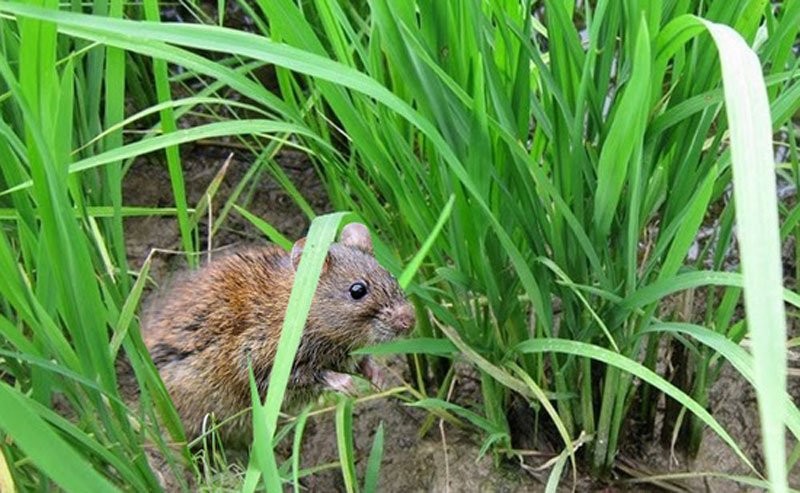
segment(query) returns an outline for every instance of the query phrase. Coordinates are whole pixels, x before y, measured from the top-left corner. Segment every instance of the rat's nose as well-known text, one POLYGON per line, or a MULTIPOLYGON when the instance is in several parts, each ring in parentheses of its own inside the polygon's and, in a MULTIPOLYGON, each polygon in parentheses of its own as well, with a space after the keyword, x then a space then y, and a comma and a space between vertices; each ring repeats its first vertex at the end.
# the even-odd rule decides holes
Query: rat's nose
POLYGON ((399 333, 406 333, 411 331, 415 324, 415 313, 413 307, 408 303, 403 303, 397 307, 393 316, 393 324, 397 329, 399 333))

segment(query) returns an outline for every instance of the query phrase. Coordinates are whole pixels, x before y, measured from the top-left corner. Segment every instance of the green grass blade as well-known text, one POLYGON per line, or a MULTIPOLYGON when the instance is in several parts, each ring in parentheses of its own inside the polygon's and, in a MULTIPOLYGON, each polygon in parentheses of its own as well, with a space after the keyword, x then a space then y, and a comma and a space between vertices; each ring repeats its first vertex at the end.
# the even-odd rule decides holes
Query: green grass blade
MULTIPOLYGON (((731 272, 705 271, 698 271, 679 274, 672 278, 655 282, 641 288, 620 302, 619 307, 624 310, 633 310, 655 302, 670 294, 693 288, 704 286, 720 286, 745 287, 745 282, 743 274, 731 272)), ((800 295, 787 289, 782 289, 782 300, 800 309, 800 295)))
POLYGON ((398 283, 402 289, 406 289, 433 245, 442 229, 445 223, 449 218, 455 202, 455 196, 451 195, 441 212, 437 221, 433 229, 428 237, 423 244, 419 251, 408 264, 398 279, 398 283))
POLYGON ((276 244, 285 250, 290 250, 292 246, 292 242, 285 237, 280 232, 265 221, 239 206, 234 204, 232 207, 255 226, 272 242, 276 244))
POLYGON ((292 477, 294 490, 296 493, 301 491, 299 479, 300 479, 300 461, 302 440, 309 413, 310 407, 305 407, 297 417, 295 424, 292 453, 292 477))
POLYGON ((597 167, 597 191, 594 197, 594 221, 603 237, 608 234, 618 202, 622 195, 622 190, 628 167, 637 146, 641 146, 648 116, 646 110, 650 98, 648 89, 651 76, 651 59, 649 38, 646 23, 642 22, 636 41, 632 72, 602 149, 597 167))
POLYGON ((368 459, 366 469, 363 489, 364 493, 377 493, 377 489, 380 469, 384 446, 384 430, 383 421, 379 425, 374 437, 372 447, 368 459))
POLYGON ((337 445, 339 456, 339 460, 346 493, 356 493, 359 491, 355 467, 355 458, 353 444, 352 410, 353 402, 352 398, 345 396, 340 396, 339 401, 336 407, 336 431, 337 445))
POLYGON ((738 239, 745 287, 744 298, 749 331, 752 335, 756 385, 759 407, 764 451, 771 488, 776 493, 788 491, 785 449, 785 428, 781 422, 772 418, 770 411, 771 403, 781 402, 786 386, 786 322, 781 290, 783 279, 777 203, 777 197, 769 106, 759 60, 737 32, 727 26, 703 21, 719 49, 726 109, 730 126, 734 192, 737 212, 738 239))
POLYGON ((268 491, 279 491, 281 487, 278 469, 272 446, 272 440, 277 430, 277 421, 296 352, 299 346, 308 313, 328 249, 346 213, 334 213, 317 217, 311 224, 293 285, 268 385, 268 390, 262 412, 257 413, 254 408, 254 429, 262 429, 265 439, 264 454, 266 455, 263 473, 265 480, 269 482, 268 491))
POLYGON ((122 307, 119 318, 115 326, 115 328, 109 348, 112 360, 115 360, 122 342, 127 335, 131 324, 135 315, 135 311, 139 306, 144 287, 148 278, 152 257, 148 255, 139 272, 138 277, 122 307))
POLYGON ((254 493, 258 486, 259 481, 261 478, 261 471, 256 465, 257 459, 255 454, 251 454, 242 484, 241 489, 241 493, 254 493))
MULTIPOLYGON (((197 256, 193 255, 194 249, 192 238, 192 228, 188 211, 186 192, 180 154, 177 145, 170 145, 165 148, 167 163, 177 214, 182 246, 189 266, 197 266, 197 256)), ((167 64, 165 60, 155 59, 153 63, 153 75, 156 92, 159 103, 169 102, 172 98, 169 81, 167 64)), ((161 129, 165 135, 177 131, 177 124, 173 111, 170 106, 166 106, 159 112, 161 129)), ((145 18, 150 21, 160 21, 159 4, 158 0, 143 0, 145 18)))
MULTIPOLYGON (((146 139, 111 150, 73 163, 69 168, 69 173, 75 173, 116 161, 130 158, 176 145, 203 139, 235 135, 262 135, 275 138, 271 134, 296 133, 314 137, 308 131, 298 126, 288 123, 260 119, 256 120, 246 120, 218 122, 202 125, 193 128, 180 130, 167 134, 146 139)), ((0 196, 26 189, 33 185, 33 181, 28 181, 0 192, 0 196)))
POLYGON ((257 464, 260 470, 260 475, 264 481, 267 491, 282 491, 282 483, 276 460, 274 456, 272 440, 275 432, 269 429, 266 407, 262 404, 251 362, 248 360, 248 369, 252 408, 253 432, 254 437, 250 453, 251 457, 251 463, 257 464))
POLYGON ((555 352, 590 358, 620 369, 639 378, 660 390, 670 397, 676 400, 696 415, 719 436, 748 467, 757 473, 756 468, 742 451, 736 442, 714 418, 701 406, 685 393, 651 370, 628 358, 600 347, 581 342, 552 338, 551 339, 531 340, 519 344, 515 349, 520 352, 529 353, 555 352))
MULTIPOLYGON (((105 112, 104 119, 106 127, 112 127, 124 119, 125 101, 125 52, 119 48, 106 47, 106 64, 104 78, 105 92, 104 96, 105 112)), ((107 227, 111 237, 110 242, 117 265, 123 272, 127 272, 127 261, 121 212, 123 203, 122 190, 122 162, 115 162, 106 167, 106 189, 102 191, 110 199, 114 212, 114 216, 110 221, 106 221, 107 227)), ((121 130, 110 134, 104 139, 105 148, 109 149, 121 146, 123 142, 123 136, 121 130)), ((123 0, 112 0, 110 4, 109 15, 113 17, 122 17, 123 11, 123 0)), ((128 288, 129 278, 124 275, 119 277, 118 281, 124 289, 128 288)), ((72 76, 71 69, 64 74, 72 76)), ((67 142, 70 148, 73 142, 67 142)), ((72 63, 71 59, 68 64, 72 63)))
POLYGON ((0 426, 39 468, 65 490, 71 492, 83 492, 87 491, 108 492, 119 491, 108 480, 100 475, 85 458, 81 456, 55 433, 51 429, 17 391, 0 380, 0 407, 3 411, 0 426))
POLYGON ((350 353, 354 355, 364 355, 385 356, 395 354, 425 354, 439 356, 448 356, 457 353, 458 349, 449 341, 445 339, 427 338, 414 338, 412 339, 401 339, 380 344, 357 349, 350 353))

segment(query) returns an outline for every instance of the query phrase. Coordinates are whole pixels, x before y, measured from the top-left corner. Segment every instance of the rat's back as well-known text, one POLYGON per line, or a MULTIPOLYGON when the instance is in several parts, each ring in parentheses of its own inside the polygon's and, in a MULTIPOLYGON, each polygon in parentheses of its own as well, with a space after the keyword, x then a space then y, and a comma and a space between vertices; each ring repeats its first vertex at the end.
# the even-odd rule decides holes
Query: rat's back
MULTIPOLYGON (((219 417, 228 416, 246 407, 249 402, 248 383, 246 377, 247 355, 240 349, 246 345, 242 338, 253 338, 244 332, 260 329, 260 343, 270 346, 277 343, 277 332, 281 324, 287 298, 284 293, 292 287, 286 280, 291 264, 287 253, 275 246, 241 248, 217 257, 199 270, 180 275, 156 296, 143 318, 143 334, 145 343, 183 421, 189 437, 199 436, 204 416, 210 412, 219 417)), ((240 426, 228 426, 227 431, 234 432, 240 426)))
MULTIPOLYGON (((158 296, 144 319, 144 340, 181 417, 188 436, 200 436, 205 415, 213 413, 219 420, 239 416, 233 424, 220 429, 223 441, 248 446, 250 436, 250 417, 241 411, 250 405, 249 365, 253 370, 261 398, 265 395, 295 274, 304 246, 301 238, 288 253, 276 247, 246 248, 218 257, 198 271, 179 278, 158 296)), ((414 312, 395 280, 374 258, 370 233, 364 225, 353 223, 343 229, 340 242, 332 244, 328 252, 295 358, 286 395, 290 403, 309 399, 324 389, 353 393, 355 388, 351 373, 357 370, 375 383, 381 379, 374 364, 365 358, 357 362, 350 354, 353 349, 388 340, 411 330, 414 324, 414 312)))

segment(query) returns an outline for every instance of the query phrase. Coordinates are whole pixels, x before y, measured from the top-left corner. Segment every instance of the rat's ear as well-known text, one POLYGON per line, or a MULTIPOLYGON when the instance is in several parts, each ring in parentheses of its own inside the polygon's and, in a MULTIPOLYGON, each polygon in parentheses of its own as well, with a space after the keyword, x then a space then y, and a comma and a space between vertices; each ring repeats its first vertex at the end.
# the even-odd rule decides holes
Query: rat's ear
MULTIPOLYGON (((295 271, 297 270, 304 249, 306 238, 302 238, 297 240, 292 247, 290 256, 291 258, 292 265, 295 271)), ((323 274, 328 269, 330 261, 330 257, 327 253, 322 267, 323 274)))
POLYGON ((357 248, 371 255, 373 254, 373 246, 369 230, 365 225, 358 223, 350 223, 344 227, 341 233, 341 243, 347 246, 357 248))

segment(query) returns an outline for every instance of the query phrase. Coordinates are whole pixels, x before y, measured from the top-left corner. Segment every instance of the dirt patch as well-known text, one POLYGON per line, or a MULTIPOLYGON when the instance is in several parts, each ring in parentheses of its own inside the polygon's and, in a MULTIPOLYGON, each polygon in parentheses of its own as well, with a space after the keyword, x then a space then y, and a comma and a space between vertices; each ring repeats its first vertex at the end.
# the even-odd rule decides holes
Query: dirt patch
MULTIPOLYGON (((232 152, 233 156, 221 183, 211 202, 211 220, 216 222, 219 212, 251 167, 253 161, 248 153, 233 151, 225 147, 210 145, 197 145, 184 148, 182 153, 187 200, 190 208, 195 207, 204 198, 212 181, 232 152)), ((309 220, 265 169, 246 188, 242 195, 252 193, 247 209, 273 226, 290 239, 299 238, 308 228, 309 220)), ((131 206, 156 207, 174 207, 172 188, 167 167, 160 155, 138 159, 127 174, 123 183, 124 204, 131 206)), ((126 243, 129 259, 133 268, 139 268, 153 249, 176 251, 181 250, 177 218, 173 216, 128 217, 125 221, 126 243)), ((330 208, 323 188, 306 156, 296 151, 286 150, 276 156, 275 161, 299 189, 316 213, 328 212, 330 208)), ((263 235, 248 221, 236 211, 231 211, 220 229, 211 236, 212 249, 237 244, 263 242, 263 235)), ((154 256, 151 271, 154 280, 164 280, 170 272, 186 266, 181 253, 160 253, 154 256)), ((209 247, 209 216, 204 214, 199 219, 199 248, 206 251, 209 247)))
MULTIPOLYGON (((420 431, 427 415, 425 411, 405 404, 398 399, 385 398, 358 404, 354 410, 353 423, 359 477, 362 478, 377 429, 382 423, 384 430, 384 453, 380 471, 378 492, 475 491, 512 492, 543 491, 545 482, 515 465, 504 462, 494 463, 491 453, 481 455, 480 437, 472 429, 459 427, 437 421, 424 436, 420 436, 420 431)), ((333 412, 314 418, 303 440, 303 467, 312 467, 338 460, 335 423, 333 412)), ((314 475, 303 482, 310 491, 346 491, 338 469, 314 475)), ((459 387, 458 398, 460 405, 475 407, 474 371, 462 364, 457 380, 465 383, 459 387)), ((407 368, 402 358, 392 358, 388 363, 390 372, 396 375, 407 368)), ((405 383, 395 378, 393 384, 398 385, 405 383)), ((408 374, 404 371, 403 379, 408 382, 408 374)))
MULTIPOLYGON (((354 412, 354 434, 359 473, 361 478, 375 433, 382 422, 384 429, 384 450, 378 490, 390 492, 455 491, 528 491, 516 473, 495 469, 490 455, 479 458, 480 446, 469 433, 447 425, 443 428, 444 441, 437 425, 426 437, 417 437, 425 415, 423 411, 411 408, 394 399, 382 399, 358 406, 354 412)), ((338 460, 334 418, 329 414, 315 420, 306 435, 303 445, 303 466, 308 467, 338 460)), ((304 483, 311 491, 345 491, 339 470, 332 470, 308 478, 304 483)))

